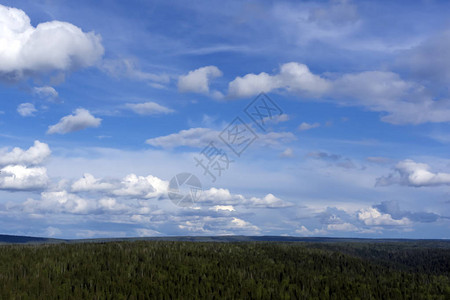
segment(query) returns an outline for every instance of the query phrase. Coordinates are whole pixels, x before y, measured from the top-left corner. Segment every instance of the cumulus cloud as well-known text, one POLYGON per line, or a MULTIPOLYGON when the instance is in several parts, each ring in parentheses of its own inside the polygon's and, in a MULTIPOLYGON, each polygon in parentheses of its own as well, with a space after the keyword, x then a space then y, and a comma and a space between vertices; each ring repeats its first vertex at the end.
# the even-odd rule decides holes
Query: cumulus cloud
POLYGON ((394 219, 391 215, 386 213, 381 213, 378 209, 371 207, 373 208, 364 209, 360 210, 357 215, 359 220, 363 222, 365 225, 372 226, 385 226, 383 225, 392 226, 402 226, 411 225, 412 223, 408 218, 404 217, 400 219, 394 219))
POLYGON ((272 194, 268 194, 262 198, 253 197, 246 201, 245 200, 245 204, 254 207, 277 208, 281 208, 294 206, 293 205, 293 204, 289 202, 284 201, 276 197, 272 194))
POLYGON ((28 166, 41 164, 46 158, 50 156, 51 152, 50 148, 47 144, 36 140, 33 146, 26 150, 16 147, 9 151, 5 148, 0 150, 0 166, 11 165, 24 165, 28 166))
POLYGON ((301 131, 305 131, 316 128, 320 127, 320 123, 317 122, 313 123, 308 123, 304 122, 302 123, 298 126, 298 130, 301 131))
POLYGON ((274 75, 270 75, 264 72, 257 74, 248 74, 242 77, 238 77, 229 83, 228 90, 229 97, 247 97, 256 95, 262 92, 269 92, 278 89, 285 89, 289 91, 303 94, 309 96, 317 96, 322 94, 330 88, 330 83, 326 80, 317 75, 313 74, 306 65, 293 62, 282 65, 278 74, 274 75))
POLYGON ((48 179, 46 169, 42 167, 28 167, 21 165, 10 165, 3 167, 0 171, 0 189, 7 190, 14 190, 18 191, 29 190, 37 190, 42 189, 46 187, 48 183, 48 179))
POLYGON ((439 219, 440 215, 430 212, 413 212, 409 211, 401 210, 397 201, 384 201, 379 204, 372 206, 382 213, 386 213, 391 215, 395 219, 401 219, 405 217, 412 221, 417 222, 427 223, 434 222, 439 219))
POLYGON ((231 205, 216 205, 209 209, 216 211, 228 211, 230 212, 235 211, 234 207, 231 205))
POLYGON ((259 228, 251 223, 240 218, 234 217, 217 217, 215 218, 207 216, 206 217, 200 216, 195 216, 186 221, 182 222, 178 227, 185 231, 194 232, 198 234, 228 234, 232 233, 247 234, 259 234, 260 230, 259 228))
POLYGON ((208 94, 210 91, 209 85, 211 80, 217 77, 222 76, 222 72, 215 66, 205 66, 189 72, 187 75, 183 75, 179 77, 178 82, 178 90, 181 92, 188 92, 208 94))
POLYGON ((111 193, 117 196, 121 196, 139 198, 146 199, 153 198, 157 198, 161 197, 167 193, 168 186, 168 182, 160 179, 154 176, 150 175, 146 177, 142 176, 138 176, 134 174, 130 174, 125 177, 121 182, 119 188, 115 190, 111 193))
POLYGON ((317 228, 313 230, 309 230, 308 228, 303 225, 299 227, 301 228, 295 230, 295 233, 301 236, 307 236, 318 235, 322 235, 326 234, 326 230, 322 229, 317 229, 317 228))
POLYGON ((38 111, 37 110, 34 105, 35 104, 29 103, 22 103, 17 107, 17 111, 21 116, 25 117, 34 116, 34 113, 38 111))
POLYGON ((9 80, 17 80, 29 75, 40 74, 53 71, 67 71, 75 69, 94 65, 101 57, 104 51, 100 37, 93 32, 85 33, 78 27, 72 24, 65 22, 55 21, 40 23, 35 27, 31 25, 30 19, 25 12, 19 9, 4 6, 0 4, 0 20, 2 20, 0 34, 0 74, 1 78, 9 80))
POLYGON ((395 167, 395 171, 387 176, 378 178, 376 184, 378 186, 384 186, 388 185, 397 184, 418 187, 431 186, 446 185, 450 185, 450 173, 438 172, 434 173, 430 171, 431 167, 424 163, 418 163, 412 160, 405 160, 398 163, 395 167))
MULTIPOLYGON (((170 134, 170 135, 153 138, 147 140, 146 143, 152 146, 166 148, 174 148, 182 146, 186 146, 198 148, 206 147, 211 142, 222 143, 219 137, 221 132, 208 128, 191 128, 187 130, 182 130, 177 133, 170 134)), ((264 134, 259 134, 255 144, 271 146, 276 146, 281 144, 290 142, 296 139, 292 133, 288 132, 271 132, 264 134)))
POLYGON ((103 182, 99 179, 95 178, 92 174, 86 173, 85 173, 82 178, 81 178, 74 182, 71 186, 71 190, 74 192, 83 192, 90 191, 88 192, 99 191, 105 191, 110 190, 114 188, 113 184, 107 182, 103 182))
POLYGON ((49 182, 46 168, 35 166, 42 163, 51 153, 51 152, 47 144, 35 141, 33 146, 26 150, 16 147, 10 151, 6 148, 0 149, 0 166, 3 166, 0 170, 0 189, 5 190, 18 191, 37 190, 45 188, 49 182))
POLYGON ((320 101, 327 101, 341 105, 365 107, 372 111, 387 113, 380 120, 394 124, 419 124, 429 122, 450 122, 450 101, 445 99, 435 100, 426 88, 420 84, 402 79, 398 74, 387 71, 368 71, 357 73, 352 73, 329 77, 313 74, 306 65, 294 62, 281 65, 279 74, 270 75, 266 73, 254 74, 248 74, 242 77, 238 77, 229 83, 228 96, 232 98, 245 97, 256 95, 261 92, 280 91, 286 91, 301 97, 306 97, 320 101))
POLYGON ((56 134, 54 133, 63 134, 78 131, 91 127, 99 127, 102 119, 96 118, 87 110, 82 108, 79 108, 75 110, 74 114, 66 116, 60 119, 58 123, 49 127, 47 134, 56 134))
POLYGON ((24 210, 31 213, 42 212, 46 213, 50 212, 54 212, 58 213, 62 212, 78 214, 84 214, 90 212, 95 208, 95 204, 75 194, 70 193, 64 190, 59 190, 57 191, 53 191, 41 192, 41 200, 35 200, 31 198, 24 202, 24 210))
POLYGON ((250 207, 255 208, 283 208, 293 206, 293 204, 289 202, 282 200, 278 198, 272 194, 268 194, 261 198, 257 197, 246 198, 242 195, 238 194, 232 194, 228 189, 218 188, 212 188, 203 191, 198 202, 205 204, 212 204, 216 205, 215 207, 229 206, 229 205, 250 207))
POLYGON ((144 103, 127 103, 125 106, 129 109, 138 114, 143 115, 147 115, 166 114, 172 113, 175 111, 171 109, 154 102, 146 102, 144 103))

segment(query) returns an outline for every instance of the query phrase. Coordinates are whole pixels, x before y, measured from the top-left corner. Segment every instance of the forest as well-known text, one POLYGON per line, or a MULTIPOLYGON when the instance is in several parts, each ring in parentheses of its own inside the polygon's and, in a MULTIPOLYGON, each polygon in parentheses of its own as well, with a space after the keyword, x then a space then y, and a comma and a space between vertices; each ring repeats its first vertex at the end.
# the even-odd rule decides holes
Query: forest
POLYGON ((0 245, 0 299, 7 299, 450 299, 450 248, 447 242, 320 242, 193 242, 171 241, 113 241, 108 242, 8 245, 0 245))

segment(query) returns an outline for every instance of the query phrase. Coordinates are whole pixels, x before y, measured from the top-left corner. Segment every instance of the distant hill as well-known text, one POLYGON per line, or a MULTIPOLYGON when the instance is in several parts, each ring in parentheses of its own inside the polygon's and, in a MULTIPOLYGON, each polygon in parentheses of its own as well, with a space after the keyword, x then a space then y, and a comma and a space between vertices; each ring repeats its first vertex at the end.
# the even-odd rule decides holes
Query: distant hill
POLYGON ((59 239, 55 239, 39 237, 20 236, 10 235, 0 235, 0 244, 14 244, 35 243, 48 243, 63 242, 66 240, 59 239))
POLYGON ((423 244, 438 242, 441 246, 450 247, 450 240, 429 240, 407 239, 378 239, 356 238, 343 238, 321 237, 303 237, 281 236, 242 236, 238 235, 224 236, 177 236, 155 237, 142 237, 120 238, 79 239, 59 239, 38 237, 7 235, 0 235, 0 244, 14 244, 37 243, 69 243, 104 242, 131 241, 173 241, 196 242, 308 242, 312 243, 323 242, 362 242, 378 243, 391 242, 419 242, 423 244))

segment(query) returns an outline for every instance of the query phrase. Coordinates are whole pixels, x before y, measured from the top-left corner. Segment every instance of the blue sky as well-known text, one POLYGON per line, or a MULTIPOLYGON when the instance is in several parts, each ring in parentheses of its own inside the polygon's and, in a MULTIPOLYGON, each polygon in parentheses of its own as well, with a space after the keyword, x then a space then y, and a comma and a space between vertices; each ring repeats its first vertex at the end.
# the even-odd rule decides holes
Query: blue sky
POLYGON ((0 2, 0 227, 2 233, 74 238, 125 236, 202 235, 230 234, 359 237, 448 238, 450 210, 450 99, 450 26, 446 13, 450 4, 445 1, 376 1, 82 1, 18 1, 0 2), (186 172, 198 176, 204 190, 191 207, 176 206, 167 196, 168 183, 175 175, 186 172), (238 157, 220 138, 221 134, 237 116, 258 137, 238 157), (232 161, 214 180, 197 165, 195 160, 211 142, 232 161), (245 112, 245 108, 263 92, 282 110, 266 118, 265 128, 258 128, 245 112))

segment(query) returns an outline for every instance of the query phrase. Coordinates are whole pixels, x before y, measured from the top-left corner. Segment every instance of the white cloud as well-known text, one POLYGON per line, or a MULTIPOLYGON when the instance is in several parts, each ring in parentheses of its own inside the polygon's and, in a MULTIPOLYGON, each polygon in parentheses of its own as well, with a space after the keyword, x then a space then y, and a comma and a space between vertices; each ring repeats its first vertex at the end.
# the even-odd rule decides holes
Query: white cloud
POLYGON ((233 218, 231 221, 231 226, 230 224, 229 229, 236 229, 243 230, 241 229, 255 231, 259 231, 259 228, 244 220, 234 217, 233 218))
POLYGON ((150 229, 146 228, 139 228, 135 230, 138 236, 141 237, 158 236, 162 235, 161 234, 160 232, 150 229))
POLYGON ((114 185, 110 183, 105 182, 101 182, 101 180, 96 178, 92 175, 88 173, 85 173, 82 178, 74 182, 71 186, 71 190, 74 192, 81 192, 90 191, 88 192, 97 191, 105 191, 110 190, 114 188, 114 185))
POLYGON ((293 204, 282 200, 276 197, 272 194, 268 194, 262 198, 253 197, 246 201, 244 203, 249 206, 254 207, 275 208, 280 208, 289 207, 293 206, 293 204))
POLYGON ((79 108, 75 110, 74 114, 66 116, 60 119, 60 120, 57 124, 50 126, 47 132, 49 134, 53 134, 57 133, 60 134, 64 134, 81 130, 91 127, 96 127, 100 126, 102 119, 96 118, 87 110, 82 108, 79 108))
POLYGON ((42 192, 40 200, 29 199, 23 203, 24 210, 31 213, 40 212, 48 213, 49 212, 61 212, 77 214, 83 214, 91 212, 94 210, 96 205, 95 202, 91 202, 74 194, 68 192, 64 190, 60 190, 56 191, 50 191, 42 192))
POLYGON ((198 216, 194 216, 178 225, 180 229, 199 234, 228 234, 237 232, 241 234, 259 234, 260 230, 258 227, 245 220, 235 217, 221 217, 215 218, 208 216, 202 217, 198 216))
POLYGON ((116 199, 109 197, 105 198, 103 198, 98 201, 98 207, 104 211, 115 212, 127 212, 129 213, 130 208, 126 205, 118 202, 116 199))
MULTIPOLYGON (((182 146, 186 146, 198 148, 205 148, 210 142, 214 142, 218 143, 217 146, 222 142, 218 136, 222 132, 207 128, 191 128, 187 130, 182 130, 179 132, 164 136, 148 139, 146 143, 152 146, 166 148, 173 148, 182 146)), ((290 132, 270 132, 265 134, 259 134, 258 138, 255 142, 256 145, 276 146, 293 141, 297 138, 290 132)))
POLYGON ((178 82, 178 90, 181 92, 188 92, 201 93, 208 94, 210 90, 209 87, 210 81, 215 78, 222 76, 222 72, 215 66, 205 66, 189 72, 187 75, 183 75, 179 77, 178 82))
POLYGON ((58 93, 53 87, 49 86, 43 86, 41 87, 34 87, 33 89, 33 93, 41 98, 46 98, 53 99, 58 97, 58 93))
POLYGON ((284 114, 273 116, 263 118, 263 123, 270 123, 277 124, 283 122, 285 122, 289 120, 289 115, 282 113, 284 114))
POLYGON ((42 189, 46 187, 48 183, 48 179, 46 169, 42 167, 28 167, 21 165, 8 165, 10 166, 3 167, 0 171, 0 189, 7 190, 33 190, 42 189))
POLYGON ((0 5, 0 20, 2 20, 2 28, 0 31, 0 75, 5 78, 11 80, 17 80, 29 74, 39 74, 54 71, 66 71, 78 68, 91 66, 97 62, 103 54, 104 50, 101 44, 101 37, 92 32, 86 33, 79 28, 69 23, 56 21, 41 23, 34 27, 30 24, 30 19, 23 10, 0 5))
POLYGON ((35 104, 29 103, 22 103, 17 107, 17 111, 21 116, 25 117, 34 116, 34 113, 38 111, 37 110, 34 105, 35 104))
POLYGON ((386 71, 372 71, 344 74, 330 78, 314 74, 305 65, 294 62, 283 64, 278 74, 272 75, 263 72, 257 75, 253 74, 248 74, 242 77, 238 77, 229 84, 228 97, 246 97, 255 95, 261 92, 280 91, 287 91, 301 97, 313 98, 319 101, 327 101, 341 105, 365 107, 372 111, 388 113, 380 119, 391 124, 419 124, 429 122, 450 122, 450 103, 447 99, 435 100, 423 85, 417 83, 403 80, 398 74, 386 71))
POLYGON ((395 173, 391 173, 386 177, 382 177, 377 179, 377 185, 382 186, 394 184, 398 184, 419 187, 427 186, 450 185, 450 173, 444 173, 440 172, 434 173, 430 171, 431 167, 429 165, 422 163, 417 163, 412 160, 405 160, 398 163, 395 167, 395 173))
POLYGON ((400 219, 393 219, 391 215, 383 213, 374 208, 369 208, 367 209, 363 209, 359 211, 357 216, 360 221, 364 222, 365 225, 372 226, 380 226, 384 225, 393 226, 403 226, 410 225, 412 222, 408 218, 404 217, 400 219))
POLYGON ((328 224, 327 226, 327 230, 334 231, 358 231, 358 228, 354 225, 350 223, 338 223, 336 224, 328 224))
POLYGON ((242 195, 238 194, 232 194, 228 189, 218 188, 212 188, 203 191, 198 202, 204 204, 211 203, 217 205, 213 207, 227 207, 232 205, 237 206, 242 206, 256 208, 283 208, 293 206, 293 204, 289 202, 281 200, 272 194, 268 194, 261 198, 256 197, 252 197, 248 199, 242 195))
POLYGON ((33 146, 26 150, 23 150, 17 147, 13 148, 10 152, 6 149, 0 149, 0 165, 36 165, 42 163, 46 158, 50 156, 51 151, 48 145, 36 140, 33 146))
POLYGON ((167 193, 168 187, 168 182, 160 179, 151 175, 146 177, 142 176, 138 176, 134 174, 130 174, 123 178, 118 189, 116 189, 111 193, 117 196, 121 196, 139 198, 146 199, 153 198, 157 198, 161 197, 167 193))
POLYGON ((154 102, 146 102, 144 103, 127 103, 125 106, 130 109, 134 112, 141 115, 149 115, 164 114, 168 114, 173 112, 175 111, 171 109, 154 102))
POLYGON ((231 205, 216 205, 209 209, 216 211, 228 211, 230 212, 235 211, 234 207, 231 205))
POLYGON ((170 135, 153 138, 147 140, 146 143, 153 146, 157 147, 168 148, 173 148, 181 146, 199 147, 203 147, 207 145, 211 141, 217 141, 219 132, 213 130, 208 128, 191 128, 187 130, 181 130, 180 132, 171 134, 170 135))
POLYGON ((229 97, 247 97, 256 95, 262 92, 269 92, 278 89, 285 89, 292 92, 303 94, 307 96, 317 96, 326 92, 330 87, 330 83, 325 79, 313 74, 306 65, 294 62, 290 62, 282 65, 278 74, 274 75, 270 75, 263 72, 257 75, 255 74, 248 74, 243 77, 238 77, 229 83, 228 91, 229 97))
POLYGON ((311 123, 302 122, 304 123, 302 123, 298 126, 298 130, 300 131, 304 131, 320 127, 320 123, 317 122, 313 123, 309 124, 311 123))
POLYGON ((303 236, 321 235, 322 235, 326 234, 326 230, 320 229, 309 230, 308 228, 302 225, 300 228, 295 230, 295 233, 300 235, 303 236))

